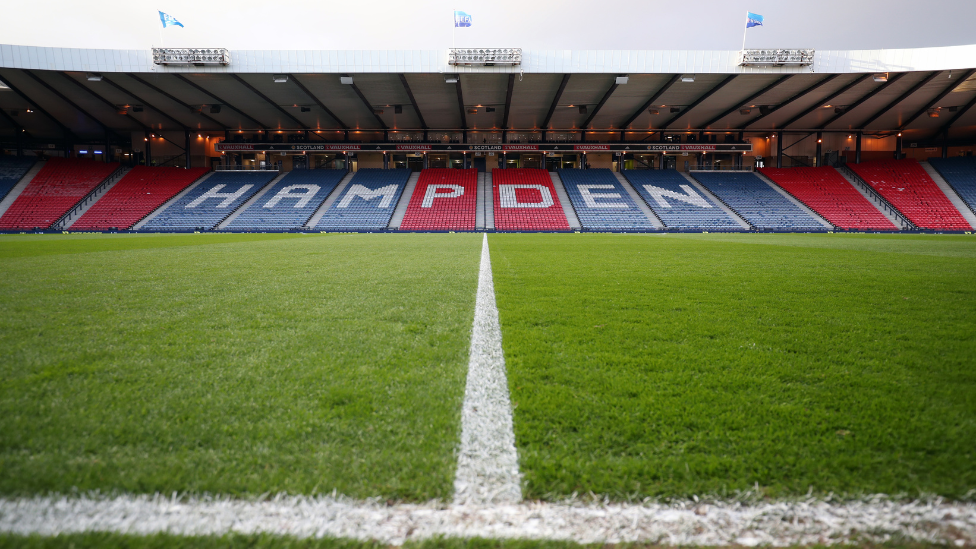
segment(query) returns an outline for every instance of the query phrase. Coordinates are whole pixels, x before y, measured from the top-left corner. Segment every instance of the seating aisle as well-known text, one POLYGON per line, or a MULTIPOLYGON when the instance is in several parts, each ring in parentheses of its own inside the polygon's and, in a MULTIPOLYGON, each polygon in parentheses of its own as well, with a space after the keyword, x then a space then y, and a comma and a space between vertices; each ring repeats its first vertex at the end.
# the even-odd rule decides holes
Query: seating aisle
POLYGON ((751 172, 693 172, 692 176, 734 211, 757 229, 768 230, 785 230, 822 231, 827 230, 823 224, 751 172))
POLYGON ((121 166, 117 163, 107 163, 85 159, 73 159, 51 158, 21 193, 0 219, 0 229, 29 229, 35 227, 47 229, 117 169, 121 166))
POLYGON ((917 161, 913 159, 902 159, 865 162, 847 165, 851 169, 919 228, 942 230, 971 230, 970 226, 959 212, 917 161))
POLYGON ((136 166, 101 197, 69 228, 73 231, 106 229, 110 228, 127 229, 190 185, 210 170, 206 168, 185 169, 172 167, 158 167, 136 166))
POLYGON ((495 229, 501 231, 570 231, 569 224, 549 174, 546 170, 538 169, 518 168, 520 169, 492 169, 495 229))
POLYGON ((34 164, 37 158, 29 158, 19 159, 15 157, 5 156, 0 156, 0 200, 2 200, 17 184, 30 169, 34 164))
POLYGON ((558 172, 583 229, 590 230, 639 231, 655 230, 654 226, 641 210, 609 169, 562 169, 558 172))
POLYGON ((386 230, 411 173, 410 169, 360 169, 345 188, 342 194, 325 213, 314 228, 329 231, 373 231, 386 230))
POLYGON ((622 173, 638 192, 647 204, 668 228, 681 229, 726 230, 742 230, 743 226, 731 217, 709 197, 702 195, 679 172, 672 170, 626 170, 622 173))
POLYGON ((319 207, 347 174, 347 170, 295 170, 287 174, 255 202, 226 225, 222 230, 282 230, 295 229, 304 226, 319 207))
POLYGON ((161 230, 184 231, 199 229, 209 230, 213 228, 278 175, 276 171, 234 171, 232 172, 218 172, 180 198, 142 226, 140 230, 147 231, 161 230))
POLYGON ((439 168, 422 170, 399 230, 475 230, 477 215, 477 169, 460 170, 439 168))
POLYGON ((760 172, 836 226, 845 229, 896 230, 896 226, 888 219, 840 174, 833 167, 771 168, 761 168, 760 172))

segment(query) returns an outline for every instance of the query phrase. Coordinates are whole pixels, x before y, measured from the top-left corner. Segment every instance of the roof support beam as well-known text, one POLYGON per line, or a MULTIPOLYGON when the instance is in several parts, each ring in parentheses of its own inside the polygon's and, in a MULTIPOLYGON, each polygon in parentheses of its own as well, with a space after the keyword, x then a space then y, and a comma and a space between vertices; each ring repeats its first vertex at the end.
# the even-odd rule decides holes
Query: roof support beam
POLYGON ((37 110, 51 120, 58 126, 61 128, 65 136, 70 138, 75 141, 83 141, 64 124, 35 102, 33 101, 17 87, 11 82, 9 78, 4 78, 3 81, 8 87, 37 110))
POLYGON ((554 97, 546 118, 541 126, 544 130, 549 128, 550 122, 559 101, 571 76, 570 74, 564 74, 561 82, 554 97))
POLYGON ((871 74, 865 74, 858 78, 831 94, 826 98, 816 103, 780 126, 780 129, 785 129, 791 124, 799 120, 822 107, 823 104, 828 103, 837 97, 848 91, 872 76, 871 74))
POLYGON ((819 81, 808 88, 794 95, 771 110, 747 122, 735 129, 743 130, 756 123, 764 118, 812 92, 816 90, 840 76, 839 74, 833 74, 819 81))
POLYGON ((266 126, 259 121, 238 108, 197 84, 193 82, 181 74, 172 74, 177 78, 203 93, 213 98, 221 105, 226 106, 235 111, 244 117, 256 123, 258 128, 266 131, 266 126))
POLYGON ((243 85, 249 90, 296 123, 303 129, 308 130, 310 128, 288 112, 283 108, 253 86, 249 83, 242 79, 239 75, 231 73, 230 76, 243 85))
POLYGON ((8 114, 6 109, 0 109, 0 115, 12 126, 20 133, 25 129, 20 125, 8 114))
POLYGON ((740 102, 738 106, 734 106, 700 126, 704 128, 710 128, 711 126, 727 116, 739 110, 743 104, 750 104, 785 81, 793 77, 795 75, 785 75, 765 87, 747 98, 740 102))
POLYGON ((375 111, 373 107, 358 86, 353 82, 350 86, 364 104, 383 130, 387 130, 388 127, 375 111))
POLYGON ((502 129, 507 129, 508 125, 515 80, 515 73, 509 74, 509 75, 506 99, 505 103, 503 120, 502 125, 502 129))
POLYGON ((911 88, 896 99, 877 112, 864 122, 858 125, 859 128, 864 128, 882 116, 890 110, 912 95, 935 78, 941 71, 935 71, 928 76, 917 83, 911 88))
POLYGON ((417 116, 421 124, 421 129, 427 130, 428 128, 418 104, 404 74, 402 72, 399 76, 401 82, 409 98, 417 116))
POLYGON ((585 130, 589 126, 591 122, 602 108, 619 85, 616 82, 611 85, 602 98, 589 115, 583 124, 581 125, 581 129, 585 130))
POLYGON ((461 126, 463 130, 467 130, 466 116, 463 98, 462 88, 460 79, 460 75, 458 75, 458 79, 455 84, 460 114, 461 120, 461 126))
POLYGON ((952 118, 951 118, 939 129, 937 134, 942 133, 947 134, 952 125, 976 105, 976 95, 964 106, 959 108, 952 118))
POLYGON ((638 109, 622 124, 618 127, 623 128, 628 128, 644 111, 648 109, 680 78, 680 74, 675 74, 660 88, 638 109))
MULTIPOLYGON (((77 86, 105 104, 113 110, 117 110, 119 108, 110 101, 84 85, 80 82, 68 75, 64 73, 65 79, 77 86)), ((131 114, 127 112, 126 115, 134 122, 141 127, 144 131, 149 132, 153 130, 131 114)))
POLYGON ((185 103, 174 96, 156 86, 133 74, 127 72, 127 76, 162 95, 186 108, 192 112, 196 112, 205 118, 217 124, 219 129, 225 130, 229 129, 226 125, 204 113, 201 111, 197 111, 187 103, 185 103))
POLYGON ((728 76, 718 84, 706 92, 682 111, 678 113, 661 126, 662 129, 667 129, 673 122, 687 114, 715 93, 732 81, 737 75, 733 74, 728 76))
POLYGON ((830 118, 824 123, 820 125, 818 129, 823 129, 833 122, 855 109, 862 104, 902 78, 907 73, 899 73, 874 89, 870 91, 854 103, 848 106, 841 112, 830 118))
POLYGON ((107 133, 111 133, 117 138, 121 140, 122 136, 109 127, 89 112, 78 105, 69 99, 62 93, 32 72, 24 70, 24 72, 44 87, 49 91, 57 96, 72 107, 86 116, 100 126, 107 133))
POLYGON ((176 123, 181 129, 185 130, 189 129, 186 125, 171 116, 164 111, 153 105, 129 91, 120 85, 110 80, 110 79, 103 75, 102 80, 138 101, 144 105, 149 107, 158 112, 166 118, 176 123))
POLYGON ((916 119, 933 107, 947 95, 973 75, 976 71, 976 69, 971 69, 963 74, 963 75, 959 80, 951 82, 942 92, 929 102, 926 106, 919 110, 899 126, 899 130, 903 130, 916 119))
POLYGON ((293 82, 310 98, 332 118, 334 119, 343 130, 349 129, 349 127, 336 115, 315 95, 298 80, 293 74, 289 74, 289 79, 293 82))

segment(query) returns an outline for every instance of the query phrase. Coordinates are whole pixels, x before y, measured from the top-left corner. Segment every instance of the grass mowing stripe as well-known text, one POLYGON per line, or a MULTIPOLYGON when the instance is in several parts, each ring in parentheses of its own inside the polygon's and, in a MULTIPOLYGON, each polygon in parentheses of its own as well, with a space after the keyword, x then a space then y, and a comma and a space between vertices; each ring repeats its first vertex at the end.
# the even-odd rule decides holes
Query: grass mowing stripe
POLYGON ((761 493, 774 498, 833 493, 853 497, 882 493, 912 497, 928 494, 971 500, 976 481, 976 340, 972 335, 976 320, 976 239, 965 236, 755 235, 495 235, 490 236, 494 275, 514 412, 516 438, 525 497, 558 499, 587 491, 621 500, 702 496, 729 498, 758 486, 761 493))
POLYGON ((533 503, 493 506, 390 505, 380 502, 357 502, 326 497, 306 498, 281 497, 263 501, 146 497, 0 500, 0 533, 49 536, 99 532, 146 536, 162 533, 195 536, 209 536, 270 534, 292 538, 327 537, 379 542, 394 545, 443 538, 478 538, 559 540, 590 544, 625 543, 720 546, 753 545, 871 544, 891 541, 935 543, 960 546, 976 544, 976 504, 938 501, 898 502, 881 499, 835 503, 813 500, 748 504, 708 501, 673 504, 571 504, 533 503))
POLYGON ((493 283, 487 233, 483 240, 475 311, 471 339, 469 364, 462 415, 461 440, 455 483, 454 503, 461 504, 516 503, 522 499, 509 396, 506 378, 504 357, 493 283))
POLYGON ((354 497, 381 497, 419 501, 452 498, 462 396, 479 256, 477 235, 319 235, 269 239, 264 235, 189 235, 77 238, 61 235, 44 236, 50 246, 63 242, 70 254, 27 257, 23 252, 37 244, 38 238, 5 239, 0 257, 0 494, 25 496, 50 492, 206 493, 237 495, 286 492, 292 494, 341 493, 354 497), (105 250, 106 243, 127 242, 136 249, 105 250), (165 240, 172 247, 144 249, 165 240), (96 253, 83 253, 86 241, 96 253))

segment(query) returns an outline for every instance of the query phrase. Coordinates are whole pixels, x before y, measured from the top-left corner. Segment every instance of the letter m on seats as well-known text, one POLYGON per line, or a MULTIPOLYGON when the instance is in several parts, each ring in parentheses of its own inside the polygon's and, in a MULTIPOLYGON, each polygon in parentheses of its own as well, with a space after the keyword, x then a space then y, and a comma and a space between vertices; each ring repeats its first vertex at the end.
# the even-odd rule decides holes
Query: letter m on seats
POLYGON ((350 185, 350 187, 346 194, 337 206, 337 208, 347 208, 352 202, 355 196, 367 201, 381 197, 378 208, 388 208, 396 194, 399 185, 394 184, 385 186, 377 189, 370 189, 359 184, 350 185))

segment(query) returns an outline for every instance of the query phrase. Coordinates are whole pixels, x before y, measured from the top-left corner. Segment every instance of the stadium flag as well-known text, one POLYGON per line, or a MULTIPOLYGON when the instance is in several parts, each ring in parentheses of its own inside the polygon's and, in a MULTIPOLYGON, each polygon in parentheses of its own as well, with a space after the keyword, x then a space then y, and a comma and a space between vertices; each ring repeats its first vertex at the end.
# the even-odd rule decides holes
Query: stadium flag
POLYGON ((747 12, 747 21, 746 28, 749 28, 757 26, 763 26, 763 16, 749 12, 747 12))
POLYGON ((183 24, 170 15, 163 12, 157 10, 159 14, 160 19, 162 23, 162 27, 166 28, 170 26, 180 26, 181 28, 185 28, 183 24))
POLYGON ((461 11, 454 11, 455 27, 471 27, 472 21, 472 16, 461 11))

